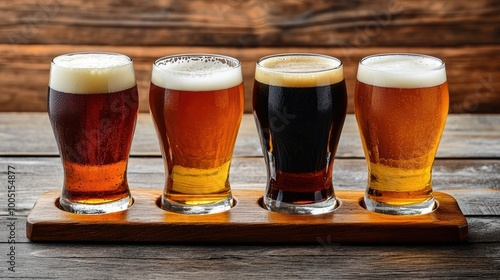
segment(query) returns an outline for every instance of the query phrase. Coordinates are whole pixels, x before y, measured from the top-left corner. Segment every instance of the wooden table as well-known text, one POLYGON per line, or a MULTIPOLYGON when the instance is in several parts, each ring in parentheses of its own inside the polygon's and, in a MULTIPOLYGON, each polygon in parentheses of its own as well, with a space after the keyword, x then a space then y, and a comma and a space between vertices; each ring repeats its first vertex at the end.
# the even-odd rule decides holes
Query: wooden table
MULTIPOLYGON (((45 191, 61 189, 63 177, 62 168, 55 142, 46 113, 0 113, 0 172, 3 186, 0 190, 0 233, 1 247, 0 278, 122 278, 126 279, 173 278, 258 278, 265 279, 302 278, 309 279, 352 278, 361 276, 414 278, 483 276, 492 279, 500 276, 500 115, 449 115, 446 127, 434 167, 433 177, 434 189, 452 195, 457 201, 468 222, 469 230, 468 241, 457 244, 410 244, 377 245, 373 244, 353 245, 333 243, 326 239, 318 240, 317 244, 301 245, 286 244, 274 245, 200 245, 160 244, 32 243, 26 237, 26 218, 35 202, 45 191), (15 207, 8 208, 8 166, 15 168, 15 207), (15 272, 8 271, 11 252, 15 252, 15 272)), ((128 171, 129 181, 132 189, 162 189, 164 179, 162 162, 151 118, 148 114, 139 114, 128 171)), ((264 189, 265 169, 252 115, 244 115, 231 168, 232 189, 264 189)), ((366 169, 354 115, 348 115, 339 146, 334 169, 334 185, 337 190, 364 190, 366 169)))

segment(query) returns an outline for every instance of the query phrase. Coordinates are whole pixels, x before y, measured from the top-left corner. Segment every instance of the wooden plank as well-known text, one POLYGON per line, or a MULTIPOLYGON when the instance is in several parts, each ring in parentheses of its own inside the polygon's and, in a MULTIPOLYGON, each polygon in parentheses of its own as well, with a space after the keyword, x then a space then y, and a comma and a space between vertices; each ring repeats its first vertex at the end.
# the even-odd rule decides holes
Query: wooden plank
POLYGON ((499 231, 500 233, 500 220, 496 217, 480 217, 468 216, 467 220, 469 227, 469 231, 468 242, 472 243, 481 242, 487 242, 491 243, 495 242, 499 242, 500 236, 499 231))
MULTIPOLYGON (((500 216, 500 197, 497 193, 499 192, 499 188, 484 189, 479 186, 476 188, 472 188, 456 190, 447 190, 446 192, 454 197, 459 203, 461 211, 469 216, 484 216, 485 213, 497 213, 493 215, 500 216)), ((500 178, 497 178, 496 183, 500 183, 500 178)), ((500 223, 500 220, 497 222, 500 223)))
MULTIPOLYGON (((449 115, 437 155, 438 158, 500 158, 500 115, 454 115, 449 115)), ((48 117, 46 113, 0 113, 0 155, 44 155, 57 156, 58 152, 48 117)), ((136 156, 160 156, 159 146, 157 140, 156 134, 152 120, 148 113, 139 114, 133 141, 131 155, 136 156)), ((243 117, 233 156, 262 157, 262 152, 253 116, 246 113, 243 117)), ((354 115, 348 113, 337 151, 337 157, 346 158, 364 158, 360 137, 354 115)))
POLYGON ((124 279, 163 278, 188 279, 199 278, 201 274, 206 279, 220 279, 237 274, 239 278, 252 279, 264 277, 268 279, 330 279, 333 275, 341 279, 365 277, 370 278, 404 278, 408 279, 425 278, 467 278, 478 277, 488 279, 498 278, 500 243, 464 245, 400 246, 352 246, 322 241, 316 245, 300 246, 283 245, 279 246, 229 246, 211 245, 195 246, 118 244, 112 245, 98 244, 42 244, 32 243, 16 245, 17 264, 17 273, 2 272, 5 277, 48 279, 71 279, 76 277, 91 279, 117 278, 124 279))
POLYGON ((488 44, 498 44, 500 40, 498 36, 499 8, 496 1, 482 0, 471 1, 423 0, 418 2, 407 0, 352 1, 304 0, 261 1, 257 0, 243 1, 236 0, 156 1, 150 3, 129 1, 125 4, 110 0, 89 3, 83 0, 23 0, 11 2, 2 2, 0 6, 3 23, 0 27, 0 44, 76 44, 133 45, 167 45, 253 46, 298 46, 353 47, 360 48, 368 46, 430 46, 434 47, 488 44))
MULTIPOLYGON (((433 179, 433 190, 447 193, 455 197, 464 215, 487 216, 500 216, 500 191, 500 164, 498 160, 437 160, 434 166, 433 179)), ((16 213, 20 215, 27 215, 37 199, 45 192, 62 189, 63 177, 62 165, 59 158, 31 157, 0 157, 0 171, 5 174, 8 165, 15 167, 16 175, 16 213)), ((266 182, 266 174, 263 158, 235 157, 232 163, 230 176, 231 188, 235 190, 259 190, 263 195, 266 182)), ((128 180, 130 188, 136 189, 162 190, 164 185, 164 170, 161 158, 134 158, 130 159, 128 169, 128 180)), ((333 174, 334 190, 348 190, 355 191, 364 190, 366 183, 367 173, 364 159, 336 159, 333 174)), ((0 208, 0 215, 7 215, 7 188, 0 188, 0 195, 0 208)))
POLYGON ((353 98, 357 66, 358 62, 362 57, 376 53, 397 52, 409 52, 422 53, 437 56, 446 62, 450 93, 450 113, 500 113, 500 94, 497 94, 500 88, 500 45, 469 47, 447 47, 443 48, 421 47, 341 47, 331 48, 306 46, 302 47, 256 48, 222 47, 170 47, 140 46, 107 46, 85 45, 14 45, 2 44, 0 48, 0 84, 3 89, 0 99, 0 111, 46 111, 46 101, 50 62, 52 58, 60 54, 79 51, 112 51, 127 54, 134 60, 140 99, 140 109, 143 113, 149 111, 148 95, 151 71, 151 66, 154 60, 165 55, 195 52, 224 54, 238 58, 242 63, 245 88, 245 112, 252 112, 252 92, 255 63, 261 57, 271 54, 287 52, 303 52, 320 53, 335 56, 343 61, 348 94, 348 112, 353 113, 353 98), (475 59, 470 59, 472 54, 475 59))

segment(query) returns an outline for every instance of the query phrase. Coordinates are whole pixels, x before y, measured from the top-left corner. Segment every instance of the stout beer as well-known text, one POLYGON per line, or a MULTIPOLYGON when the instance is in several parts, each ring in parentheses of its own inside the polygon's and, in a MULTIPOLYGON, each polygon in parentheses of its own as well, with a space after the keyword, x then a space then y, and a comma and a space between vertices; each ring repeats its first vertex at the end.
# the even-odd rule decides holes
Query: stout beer
POLYGON ((268 173, 266 192, 264 196, 264 204, 268 209, 278 212, 301 214, 312 214, 328 212, 337 206, 332 180, 333 163, 346 113, 347 101, 346 89, 341 62, 334 58, 320 55, 302 54, 285 54, 265 57, 257 62, 253 94, 253 109, 268 173))
POLYGON ((154 62, 149 98, 151 113, 154 121, 164 161, 166 180, 161 206, 168 211, 191 214, 215 213, 228 210, 233 204, 229 180, 230 165, 236 138, 244 107, 244 92, 240 65, 237 60, 229 57, 213 55, 182 55, 162 58, 154 62))
POLYGON ((355 112, 360 132, 369 172, 365 202, 367 209, 374 211, 393 214, 417 214, 431 212, 435 204, 432 192, 431 170, 446 120, 449 104, 447 83, 444 64, 441 60, 428 56, 409 54, 386 54, 364 58, 359 65, 355 95, 355 112))
POLYGON ((52 61, 48 94, 48 110, 50 120, 59 149, 64 169, 64 185, 60 201, 61 207, 68 211, 78 213, 108 213, 128 208, 132 202, 126 176, 128 158, 138 110, 138 96, 132 61, 124 55, 109 53, 78 53, 59 56, 52 61))

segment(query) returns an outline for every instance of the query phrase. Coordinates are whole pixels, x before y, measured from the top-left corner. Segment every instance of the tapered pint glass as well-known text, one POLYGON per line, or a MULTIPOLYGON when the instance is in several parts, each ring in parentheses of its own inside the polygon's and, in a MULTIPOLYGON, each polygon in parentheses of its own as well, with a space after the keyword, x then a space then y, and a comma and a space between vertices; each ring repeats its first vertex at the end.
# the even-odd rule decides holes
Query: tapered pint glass
POLYGON ((154 62, 149 97, 150 107, 163 157, 165 170, 165 184, 160 207, 169 211, 186 214, 210 214, 229 210, 234 203, 229 180, 230 165, 237 135, 244 108, 244 94, 242 74, 240 62, 236 58, 211 54, 187 54, 163 57, 154 62))
POLYGON ((126 209, 133 204, 127 180, 127 164, 138 111, 138 96, 132 60, 124 55, 113 53, 74 53, 59 56, 53 59, 51 64, 48 94, 48 113, 60 154, 64 171, 64 185, 59 201, 61 208, 69 212, 91 214, 115 212, 126 209))
POLYGON ((256 65, 253 93, 253 110, 267 171, 267 184, 263 200, 264 207, 274 212, 294 214, 319 214, 333 211, 339 204, 333 188, 332 175, 335 154, 346 114, 347 100, 346 87, 343 74, 343 66, 340 60, 329 56, 314 54, 278 54, 261 58, 256 65))
POLYGON ((355 91, 354 108, 368 169, 368 176, 364 202, 368 210, 382 213, 398 215, 430 213, 436 206, 432 185, 432 168, 447 116, 449 103, 448 88, 444 62, 437 58, 418 54, 380 54, 363 58, 359 63, 355 91))

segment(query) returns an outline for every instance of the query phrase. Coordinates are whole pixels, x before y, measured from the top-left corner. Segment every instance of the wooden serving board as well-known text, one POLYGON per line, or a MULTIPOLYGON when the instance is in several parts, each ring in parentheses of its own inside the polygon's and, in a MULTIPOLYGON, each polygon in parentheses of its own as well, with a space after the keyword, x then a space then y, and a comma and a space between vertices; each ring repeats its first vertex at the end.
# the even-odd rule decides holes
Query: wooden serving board
POLYGON ((363 195, 363 191, 336 191, 336 195, 341 201, 341 206, 331 213, 316 215, 291 215, 274 213, 264 209, 259 204, 262 194, 261 190, 232 190, 237 203, 231 210, 223 213, 203 215, 187 215, 168 212, 157 207, 161 191, 131 189, 135 204, 127 210, 115 213, 94 215, 69 213, 59 209, 57 205, 60 191, 54 191, 43 194, 38 200, 27 218, 27 236, 31 241, 114 242, 231 243, 319 243, 325 242, 338 243, 427 243, 464 241, 467 237, 468 225, 453 196, 438 192, 433 193, 440 206, 433 212, 425 215, 397 216, 374 213, 366 210, 360 205, 363 195))

